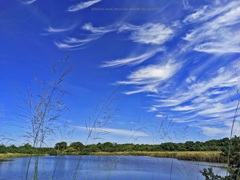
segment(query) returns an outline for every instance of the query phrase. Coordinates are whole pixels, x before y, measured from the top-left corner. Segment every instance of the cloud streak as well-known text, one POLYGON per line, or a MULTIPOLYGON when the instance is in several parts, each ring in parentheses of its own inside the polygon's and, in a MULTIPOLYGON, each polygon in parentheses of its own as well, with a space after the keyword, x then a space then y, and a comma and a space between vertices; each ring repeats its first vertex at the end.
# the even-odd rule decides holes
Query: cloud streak
POLYGON ((101 37, 101 35, 97 35, 91 36, 91 35, 83 39, 72 37, 68 37, 61 42, 55 41, 54 43, 59 49, 66 50, 73 50, 84 49, 86 45, 96 40, 101 37))
MULTIPOLYGON (((226 136, 230 132, 230 128, 226 124, 232 122, 235 112, 237 103, 236 100, 239 99, 240 95, 236 93, 236 88, 239 84, 239 80, 236 76, 234 69, 238 66, 238 59, 236 59, 231 65, 222 67, 218 69, 217 73, 213 74, 211 71, 212 76, 207 79, 201 80, 197 77, 192 78, 192 76, 187 77, 186 79, 195 79, 182 84, 177 93, 171 93, 159 95, 159 99, 156 104, 149 108, 157 113, 161 108, 161 112, 165 112, 169 114, 169 118, 178 123, 188 123, 189 126, 200 128, 204 135, 212 136, 219 135, 226 136)), ((240 117, 238 113, 237 118, 240 117)), ((171 86, 168 88, 172 88, 171 86)))
POLYGON ((145 44, 160 45, 171 39, 174 33, 174 31, 170 28, 162 24, 158 23, 154 24, 155 23, 146 23, 148 24, 144 24, 141 26, 137 26, 129 24, 126 24, 122 26, 119 28, 119 32, 127 31, 131 31, 130 39, 136 43, 145 44))
MULTIPOLYGON (((105 34, 116 30, 112 27, 92 27, 94 26, 90 23, 87 23, 83 25, 81 29, 86 31, 90 32, 90 34, 86 34, 84 38, 72 37, 66 37, 64 40, 60 41, 54 41, 54 43, 59 49, 66 50, 77 50, 86 48, 86 45, 90 43, 95 41, 100 38, 105 34)), ((47 31, 53 33, 58 33, 68 31, 75 27, 73 25, 72 27, 60 29, 54 28, 48 28, 47 31)))
POLYGON ((83 25, 82 29, 88 31, 89 31, 95 34, 103 34, 108 33, 116 30, 114 29, 116 28, 110 27, 92 27, 94 26, 90 23, 87 23, 83 25))
POLYGON ((38 0, 29 0, 27 1, 22 1, 23 4, 27 4, 28 5, 32 4, 38 0))
POLYGON ((50 26, 44 30, 47 32, 44 34, 48 34, 61 33, 66 32, 71 30, 76 26, 73 26, 65 28, 55 28, 50 26))
POLYGON ((239 26, 240 22, 240 1, 235 1, 228 4, 224 7, 212 9, 205 7, 193 14, 188 16, 185 20, 186 23, 188 21, 193 22, 198 26, 194 29, 184 37, 184 40, 188 41, 195 51, 203 52, 211 54, 237 53, 240 53, 240 38, 239 36, 240 30, 239 26), (231 36, 226 36, 226 34, 231 34, 231 36))
MULTIPOLYGON (((135 131, 123 129, 109 128, 93 128, 92 131, 95 132, 103 132, 117 135, 128 136, 146 137, 150 136, 146 133, 141 131, 135 131)), ((89 129, 83 126, 73 126, 77 129, 88 131, 89 131, 89 129)))
POLYGON ((82 10, 91 6, 102 1, 103 0, 93 0, 84 2, 74 5, 70 6, 68 9, 69 12, 75 12, 81 10, 82 10))
POLYGON ((166 50, 163 48, 159 48, 157 49, 156 49, 134 57, 128 57, 126 58, 113 60, 109 61, 105 61, 101 66, 102 67, 117 67, 126 65, 130 66, 129 65, 133 66, 131 65, 137 65, 151 58, 157 54, 158 52, 166 50))
POLYGON ((125 92, 127 93, 125 94, 133 94, 143 92, 150 92, 157 93, 158 91, 158 87, 160 84, 174 76, 180 68, 181 64, 170 60, 166 63, 162 64, 149 65, 145 67, 142 67, 137 70, 133 72, 127 77, 128 81, 121 81, 117 82, 120 84, 129 85, 135 85, 137 90, 125 92))

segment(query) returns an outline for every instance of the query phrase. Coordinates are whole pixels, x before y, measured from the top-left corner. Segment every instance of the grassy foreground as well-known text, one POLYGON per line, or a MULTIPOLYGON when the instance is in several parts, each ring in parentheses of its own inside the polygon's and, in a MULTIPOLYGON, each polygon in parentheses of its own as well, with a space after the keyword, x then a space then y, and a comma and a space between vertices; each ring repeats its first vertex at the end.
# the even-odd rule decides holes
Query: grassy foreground
POLYGON ((138 151, 134 151, 132 152, 99 152, 91 153, 91 155, 127 155, 146 156, 156 157, 169 158, 175 158, 180 160, 184 160, 199 161, 208 162, 225 163, 226 161, 226 159, 222 156, 220 151, 161 151, 156 152, 138 151))

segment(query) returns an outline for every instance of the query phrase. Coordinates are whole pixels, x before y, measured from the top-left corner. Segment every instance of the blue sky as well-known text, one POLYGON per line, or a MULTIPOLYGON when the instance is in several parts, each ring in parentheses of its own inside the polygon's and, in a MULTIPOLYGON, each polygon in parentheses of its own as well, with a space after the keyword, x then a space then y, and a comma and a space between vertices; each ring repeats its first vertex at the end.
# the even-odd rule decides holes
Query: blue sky
MULTIPOLYGON (((94 133, 101 138, 94 141, 108 141, 120 143, 130 142, 143 143, 158 143, 166 141, 204 140, 229 136, 233 117, 237 106, 238 92, 240 81, 240 2, 236 0, 160 0, 150 0, 146 1, 134 0, 92 0, 88 1, 74 0, 51 0, 47 2, 42 0, 11 0, 0 2, 0 114, 1 134, 11 137, 19 143, 23 142, 22 134, 25 131, 17 126, 26 126, 17 115, 21 104, 21 98, 18 91, 25 93, 25 87, 32 87, 36 73, 44 80, 49 80, 49 70, 52 64, 57 62, 70 54, 74 69, 64 82, 63 86, 70 94, 64 97, 64 101, 71 110, 64 113, 57 123, 62 124, 67 120, 69 129, 75 131, 69 134, 64 128, 60 129, 56 141, 62 140, 71 141, 85 141, 87 136, 86 124, 91 127, 96 115, 96 104, 104 105, 111 93, 117 90, 115 97, 119 98, 111 105, 113 109, 118 109, 105 125, 94 129, 94 133)), ((236 135, 239 129, 239 117, 237 117, 234 131, 236 135)))

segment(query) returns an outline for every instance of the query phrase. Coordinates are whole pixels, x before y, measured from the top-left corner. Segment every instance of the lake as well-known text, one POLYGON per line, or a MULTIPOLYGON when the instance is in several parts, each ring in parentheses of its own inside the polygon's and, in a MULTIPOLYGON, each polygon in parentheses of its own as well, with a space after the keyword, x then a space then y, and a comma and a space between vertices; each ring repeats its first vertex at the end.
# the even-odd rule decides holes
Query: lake
MULTIPOLYGON (((213 166, 214 172, 225 175, 226 169, 219 167, 223 164, 200 162, 184 161, 168 158, 157 158, 145 156, 46 156, 44 157, 39 157, 38 173, 38 179, 44 180, 47 179, 66 180, 77 179, 106 179, 123 180, 127 179, 142 180, 146 179, 177 180, 200 180, 205 178, 198 171, 202 169, 213 166)), ((0 180, 16 180, 25 179, 27 167, 29 161, 29 157, 25 158, 15 158, 8 161, 0 162, 0 180)), ((29 179, 33 179, 33 170, 35 159, 33 157, 29 170, 29 179)))

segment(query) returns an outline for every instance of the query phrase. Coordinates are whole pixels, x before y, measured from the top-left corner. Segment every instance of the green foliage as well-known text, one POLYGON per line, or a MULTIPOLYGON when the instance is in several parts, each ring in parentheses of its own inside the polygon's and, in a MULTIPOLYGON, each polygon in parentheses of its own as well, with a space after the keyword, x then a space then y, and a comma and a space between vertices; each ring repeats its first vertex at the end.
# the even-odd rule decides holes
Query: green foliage
POLYGON ((34 152, 35 148, 34 148, 28 143, 24 144, 24 145, 19 147, 18 150, 19 153, 34 154, 34 152))
POLYGON ((67 147, 65 151, 67 154, 71 154, 75 152, 76 150, 72 147, 67 147))
POLYGON ((80 142, 74 142, 70 144, 70 147, 74 148, 75 150, 80 151, 84 148, 84 145, 80 142))
MULTIPOLYGON (((227 166, 228 175, 227 175, 224 177, 222 177, 213 173, 212 168, 207 168, 209 169, 204 168, 203 171, 200 171, 204 177, 208 180, 212 179, 215 180, 240 180, 240 137, 235 136, 230 140, 228 140, 228 146, 225 146, 222 150, 222 155, 226 157, 227 161, 227 166)), ((225 144, 227 140, 228 139, 224 138, 224 143, 222 144, 225 144)))
POLYGON ((208 180, 223 180, 226 179, 218 175, 214 174, 213 169, 211 168, 207 168, 209 169, 204 168, 203 171, 199 171, 201 172, 204 177, 205 175, 205 179, 208 180))
POLYGON ((61 152, 63 152, 66 148, 67 150, 67 143, 65 142, 58 142, 60 143, 56 143, 54 147, 55 149, 61 152))
POLYGON ((11 153, 15 153, 18 152, 18 148, 14 145, 10 145, 12 146, 7 147, 7 152, 11 153))
POLYGON ((7 153, 7 149, 5 145, 0 145, 0 153, 7 153))

